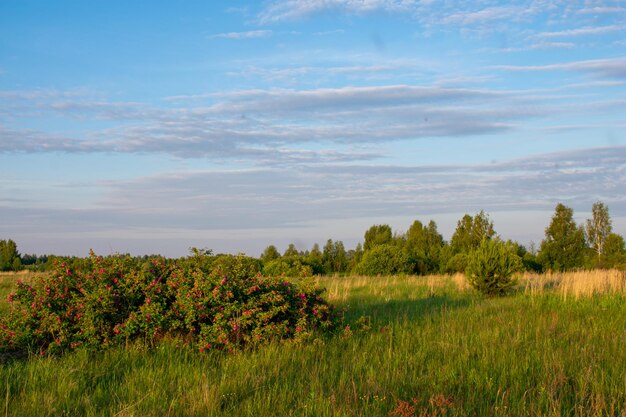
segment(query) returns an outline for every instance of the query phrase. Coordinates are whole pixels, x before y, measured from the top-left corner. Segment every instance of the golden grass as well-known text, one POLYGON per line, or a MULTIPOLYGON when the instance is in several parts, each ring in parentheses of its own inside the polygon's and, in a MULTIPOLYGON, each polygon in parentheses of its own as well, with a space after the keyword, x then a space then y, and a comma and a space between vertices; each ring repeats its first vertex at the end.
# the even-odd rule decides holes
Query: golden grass
POLYGON ((26 276, 36 275, 37 273, 26 270, 21 270, 23 271, 12 272, 14 271, 6 272, 0 272, 0 278, 18 278, 26 276))
POLYGON ((549 272, 542 274, 525 273, 519 277, 519 284, 525 293, 532 294, 537 294, 549 291, 553 291, 559 294, 565 299, 570 297, 577 299, 602 294, 619 294, 626 295, 626 271, 612 270, 592 270, 590 271, 581 271, 560 273, 556 272, 549 272))
POLYGON ((15 282, 19 280, 21 281, 28 282, 34 278, 40 276, 48 274, 47 272, 36 272, 24 270, 16 272, 0 272, 0 282, 15 282))
MULTIPOLYGON (((589 271, 563 272, 549 272, 541 274, 526 272, 520 274, 516 277, 518 282, 517 289, 525 294, 536 295, 552 292, 561 295, 564 300, 570 298, 577 299, 601 294, 626 295, 626 271, 612 270, 593 270, 589 271)), ((363 290, 374 296, 384 298, 392 296, 389 292, 391 288, 402 286, 415 287, 421 287, 426 286, 431 294, 451 286, 460 292, 473 291, 464 274, 459 273, 451 275, 408 276, 380 276, 376 277, 362 276, 348 276, 338 279, 330 279, 319 276, 316 280, 317 284, 327 288, 327 299, 331 302, 345 302, 350 296, 353 291, 363 290)))

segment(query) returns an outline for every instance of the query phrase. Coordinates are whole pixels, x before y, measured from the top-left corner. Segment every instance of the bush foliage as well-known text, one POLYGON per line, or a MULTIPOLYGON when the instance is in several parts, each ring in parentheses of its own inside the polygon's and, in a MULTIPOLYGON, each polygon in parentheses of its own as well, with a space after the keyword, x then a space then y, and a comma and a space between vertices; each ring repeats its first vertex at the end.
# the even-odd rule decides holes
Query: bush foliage
POLYGON ((513 279, 513 274, 522 268, 522 263, 521 258, 516 254, 513 246, 498 239, 484 239, 478 248, 470 253, 466 269, 466 276, 470 285, 482 293, 489 296, 505 294, 515 283, 513 279))
POLYGON ((365 252, 361 261, 356 267, 356 273, 358 274, 374 276, 379 275, 389 275, 407 273, 411 272, 411 266, 408 261, 408 256, 405 252, 398 250, 393 244, 381 244, 372 248, 365 252))
MULTIPOLYGON (((18 283, 16 292, 10 295, 11 310, 7 316, 0 319, 0 348, 11 351, 63 352, 83 346, 94 349, 127 343, 138 339, 151 344, 166 336, 177 337, 202 351, 206 349, 232 350, 264 343, 271 339, 299 338, 315 330, 330 331, 338 326, 339 319, 333 308, 320 297, 322 290, 310 284, 290 282, 276 278, 267 278, 257 275, 208 273, 202 267, 202 257, 190 258, 180 262, 156 258, 140 263, 129 257, 101 257, 93 256, 80 263, 57 262, 50 274, 39 276, 31 283, 18 283)), ((242 272, 252 266, 245 260, 234 257, 223 262, 231 269, 242 272)))

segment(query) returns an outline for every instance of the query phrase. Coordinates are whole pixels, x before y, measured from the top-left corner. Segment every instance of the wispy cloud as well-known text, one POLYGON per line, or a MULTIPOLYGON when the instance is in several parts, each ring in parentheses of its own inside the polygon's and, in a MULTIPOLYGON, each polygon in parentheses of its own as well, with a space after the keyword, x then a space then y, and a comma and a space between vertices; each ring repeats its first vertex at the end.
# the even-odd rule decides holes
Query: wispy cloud
POLYGON ((616 13, 620 14, 622 13, 626 13, 626 8, 622 7, 600 6, 593 7, 589 7, 585 8, 579 10, 578 13, 583 14, 612 14, 616 13))
MULTIPOLYGON (((222 170, 168 173, 129 180, 98 182, 101 197, 92 206, 77 210, 70 207, 42 208, 32 204, 22 207, 19 201, 0 207, 0 224, 7 233, 41 237, 59 235, 81 237, 90 242, 102 240, 119 244, 129 239, 179 239, 184 249, 195 239, 229 231, 227 236, 264 236, 262 244, 267 245, 270 236, 308 236, 319 241, 328 237, 328 225, 349 220, 352 224, 360 218, 384 222, 393 217, 426 218, 444 213, 460 215, 484 209, 491 212, 539 210, 549 213, 557 202, 572 203, 575 210, 586 210, 599 198, 609 205, 613 216, 626 216, 626 190, 625 145, 546 154, 482 165, 463 164, 431 166, 405 166, 370 164, 334 164, 235 170, 222 170)), ((544 224, 525 224, 525 217, 520 216, 518 233, 525 234, 528 228, 535 230, 536 238, 541 238, 544 224)))
POLYGON ((336 29, 332 30, 329 30, 316 32, 312 33, 317 36, 325 36, 339 34, 345 33, 345 30, 343 29, 336 29))
POLYGON ((526 9, 522 7, 512 6, 499 6, 497 7, 490 7, 475 11, 463 11, 454 13, 446 17, 442 21, 443 24, 453 24, 470 25, 508 19, 516 17, 525 12, 526 9))
POLYGON ((518 47, 494 48, 489 48, 485 50, 489 52, 506 53, 540 50, 555 49, 572 49, 578 46, 576 43, 568 42, 559 42, 542 41, 518 47))
POLYGON ((250 11, 248 7, 229 7, 225 9, 226 14, 227 13, 232 13, 244 15, 248 15, 250 11))
POLYGON ((600 76, 621 78, 626 77, 626 56, 617 58, 590 60, 576 61, 567 63, 563 63, 540 65, 510 65, 498 66, 497 68, 510 71, 544 71, 565 70, 589 72, 600 76))
MULTIPOLYGON (((577 114, 625 107, 623 101, 601 100, 570 104, 572 96, 549 96, 553 91, 501 91, 482 88, 466 88, 437 86, 384 85, 376 86, 306 89, 255 89, 172 97, 165 107, 137 103, 111 102, 81 97, 71 99, 60 94, 49 96, 26 92, 2 93, 6 97, 20 97, 17 101, 10 99, 0 100, 0 124, 4 115, 7 120, 54 115, 72 121, 73 129, 54 134, 56 128, 26 129, 9 124, 0 125, 0 153, 20 152, 32 153, 53 152, 80 153, 165 154, 183 158, 246 161, 258 166, 294 165, 373 160, 381 156, 378 146, 398 141, 416 141, 425 138, 467 137, 500 133, 517 129, 520 122, 560 113, 577 114), (106 120, 106 127, 93 127, 92 120, 106 120)), ((534 70, 514 67, 507 70, 534 70)))
POLYGON ((551 32, 543 32, 536 35, 539 38, 545 38, 549 39, 554 38, 575 37, 595 35, 603 35, 608 33, 619 32, 624 32, 626 29, 626 25, 610 25, 608 26, 596 26, 584 27, 559 31, 551 32))
POLYGON ((329 88, 305 90, 245 90, 176 98, 179 106, 158 108, 136 103, 103 102, 80 98, 74 100, 34 97, 17 106, 10 100, 0 104, 0 115, 4 112, 14 118, 53 113, 83 123, 96 119, 104 119, 113 123, 110 127, 95 129, 90 127, 84 135, 59 134, 0 125, 0 152, 82 152, 165 153, 181 157, 242 158, 264 164, 312 160, 322 161, 373 158, 374 154, 357 152, 353 148, 342 152, 335 149, 338 144, 352 145, 445 136, 459 136, 498 132, 511 128, 511 121, 528 114, 515 108, 507 94, 489 90, 399 85, 329 88), (323 150, 312 151, 305 146, 310 143, 323 144, 323 150))
POLYGON ((268 81, 295 84, 302 79, 315 76, 317 80, 323 79, 327 80, 339 76, 353 76, 358 77, 362 81, 364 78, 391 79, 397 78, 398 73, 418 73, 424 70, 425 64, 413 61, 401 60, 385 60, 384 62, 378 63, 365 63, 338 65, 315 66, 309 65, 304 66, 272 67, 249 66, 236 71, 231 71, 227 73, 229 76, 252 78, 256 79, 260 78, 268 81))
POLYGON ((623 21, 624 7, 608 6, 602 4, 590 6, 588 1, 582 0, 557 1, 535 0, 501 4, 494 2, 481 1, 469 2, 458 0, 435 1, 401 0, 275 0, 267 4, 258 15, 259 24, 271 24, 305 17, 327 11, 356 15, 374 12, 401 13, 419 22, 422 30, 427 33, 440 29, 457 31, 465 35, 472 34, 481 37, 487 33, 507 33, 516 38, 519 44, 511 47, 526 51, 529 46, 527 42, 545 47, 559 47, 558 43, 536 42, 537 39, 553 39, 602 35, 624 31, 625 27, 623 21), (603 16, 604 26, 598 26, 594 18, 599 14, 603 16), (569 28, 557 31, 547 31, 545 29, 565 26, 569 28))
POLYGON ((214 34, 207 37, 213 39, 218 38, 238 40, 241 39, 248 39, 261 38, 271 36, 273 32, 270 30, 252 30, 254 31, 234 32, 230 32, 214 34))
POLYGON ((260 23, 269 23, 299 18, 327 10, 338 10, 342 12, 358 14, 372 12, 379 10, 396 12, 399 11, 408 11, 414 6, 416 2, 412 0, 279 0, 271 3, 260 13, 259 17, 260 23))
POLYGON ((533 50, 542 49, 569 49, 574 48, 577 44, 570 42, 547 42, 543 41, 530 45, 529 49, 533 50))

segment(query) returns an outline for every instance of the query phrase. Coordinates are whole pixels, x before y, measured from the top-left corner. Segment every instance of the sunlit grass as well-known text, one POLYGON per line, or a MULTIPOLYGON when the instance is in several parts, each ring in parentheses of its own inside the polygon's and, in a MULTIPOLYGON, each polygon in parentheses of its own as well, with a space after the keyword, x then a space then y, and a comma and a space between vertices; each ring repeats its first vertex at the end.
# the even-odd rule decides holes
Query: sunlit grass
POLYGON ((176 340, 167 340, 151 351, 139 344, 100 353, 76 352, 61 358, 33 358, 9 362, 0 367, 0 402, 4 415, 22 416, 69 415, 171 416, 388 416, 399 400, 415 401, 415 415, 427 410, 429 399, 441 393, 453 403, 448 415, 465 416, 622 416, 626 411, 626 298, 622 272, 601 272, 519 276, 518 291, 510 297, 485 299, 468 288, 462 276, 317 278, 328 289, 326 297, 345 311, 348 328, 333 337, 319 337, 302 343, 274 343, 250 352, 228 355, 217 352, 202 354, 177 346, 176 340))
POLYGON ((554 292, 560 294, 564 299, 571 298, 578 299, 582 297, 588 297, 605 294, 622 295, 626 295, 626 271, 610 270, 594 270, 592 271, 581 271, 577 272, 534 274, 527 273, 522 275, 520 283, 523 287, 525 293, 535 294, 546 292, 554 292))
POLYGON ((27 271, 21 271, 19 272, 0 272, 0 315, 6 312, 8 308, 7 298, 10 293, 15 287, 17 280, 27 281, 31 279, 36 275, 27 271))

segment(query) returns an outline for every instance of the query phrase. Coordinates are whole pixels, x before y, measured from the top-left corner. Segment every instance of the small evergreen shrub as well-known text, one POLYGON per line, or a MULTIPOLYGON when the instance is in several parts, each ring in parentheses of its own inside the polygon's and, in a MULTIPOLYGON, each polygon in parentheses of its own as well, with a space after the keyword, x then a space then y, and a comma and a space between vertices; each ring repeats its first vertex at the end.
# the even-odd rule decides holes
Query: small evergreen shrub
POLYGON ((498 239, 484 239, 479 247, 470 253, 465 273, 468 281, 471 286, 486 295, 490 296, 506 294, 512 287, 515 283, 512 275, 522 268, 522 261, 513 248, 498 239))
MULTIPOLYGON (((52 273, 36 277, 33 283, 18 283, 16 292, 9 297, 11 308, 7 316, 0 318, 0 350, 11 351, 63 352, 81 347, 99 349, 138 340, 153 344, 165 336, 177 337, 201 351, 211 349, 232 351, 239 348, 261 344, 273 339, 299 338, 316 331, 326 332, 336 329, 340 321, 332 306, 320 297, 323 290, 311 284, 290 282, 277 278, 266 278, 259 275, 247 276, 243 274, 221 275, 217 272, 208 273, 188 259, 183 263, 156 258, 140 263, 128 257, 102 257, 93 256, 81 263, 55 263, 52 273)), ((239 271, 246 270, 250 264, 229 260, 228 265, 239 271)))

